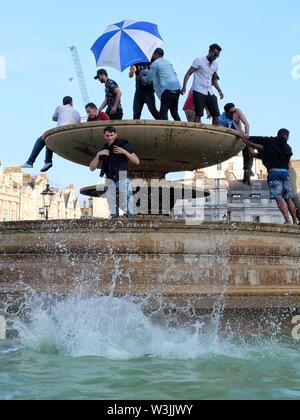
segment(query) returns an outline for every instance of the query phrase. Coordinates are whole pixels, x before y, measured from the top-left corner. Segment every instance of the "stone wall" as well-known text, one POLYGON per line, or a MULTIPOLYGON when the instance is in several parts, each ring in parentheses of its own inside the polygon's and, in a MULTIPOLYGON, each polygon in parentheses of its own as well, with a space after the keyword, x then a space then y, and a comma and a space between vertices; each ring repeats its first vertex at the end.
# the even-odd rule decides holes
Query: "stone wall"
POLYGON ((300 243, 299 228, 295 226, 224 223, 205 223, 195 226, 186 224, 182 221, 163 219, 141 219, 130 222, 87 221, 0 223, 0 292, 5 293, 23 292, 26 284, 40 292, 51 292, 68 293, 83 285, 89 293, 99 292, 107 294, 113 290, 116 295, 151 296, 163 296, 175 304, 192 305, 196 310, 211 309, 219 298, 223 296, 225 307, 232 309, 251 308, 255 309, 282 308, 300 308, 300 243))

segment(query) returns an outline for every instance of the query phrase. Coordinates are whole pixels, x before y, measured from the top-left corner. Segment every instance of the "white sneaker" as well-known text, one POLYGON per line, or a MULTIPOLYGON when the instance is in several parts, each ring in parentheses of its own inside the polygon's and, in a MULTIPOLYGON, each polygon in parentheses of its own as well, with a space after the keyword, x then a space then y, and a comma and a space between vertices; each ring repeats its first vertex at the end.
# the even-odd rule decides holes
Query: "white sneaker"
POLYGON ((33 165, 32 164, 28 164, 27 161, 25 164, 21 166, 21 168, 26 169, 33 168, 33 165))
POLYGON ((47 172, 53 165, 52 163, 48 163, 44 165, 44 167, 39 171, 42 172, 47 172))

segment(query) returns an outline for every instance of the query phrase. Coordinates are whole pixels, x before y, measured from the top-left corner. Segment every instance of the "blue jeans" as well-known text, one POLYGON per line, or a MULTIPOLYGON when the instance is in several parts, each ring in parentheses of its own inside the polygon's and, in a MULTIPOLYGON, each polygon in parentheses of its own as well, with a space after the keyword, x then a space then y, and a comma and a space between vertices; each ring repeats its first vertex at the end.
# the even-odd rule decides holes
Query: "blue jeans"
POLYGON ((53 153, 46 145, 44 138, 42 136, 38 138, 34 146, 31 154, 28 160, 27 161, 28 164, 33 165, 35 162, 38 156, 45 146, 46 146, 46 153, 45 160, 45 164, 52 163, 53 153))
POLYGON ((133 194, 130 179, 123 179, 119 181, 113 181, 107 178, 106 183, 106 187, 108 187, 107 192, 107 197, 109 209, 110 213, 112 217, 119 217, 119 208, 121 207, 125 212, 128 217, 134 217, 133 202, 133 194))

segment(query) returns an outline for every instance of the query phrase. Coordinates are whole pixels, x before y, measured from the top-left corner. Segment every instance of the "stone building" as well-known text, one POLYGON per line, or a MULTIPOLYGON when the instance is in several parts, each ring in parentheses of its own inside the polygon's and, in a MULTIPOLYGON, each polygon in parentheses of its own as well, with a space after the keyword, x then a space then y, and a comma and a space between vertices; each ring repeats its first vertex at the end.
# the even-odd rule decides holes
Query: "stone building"
POLYGON ((109 212, 107 200, 106 198, 96 198, 94 197, 84 201, 83 206, 81 210, 81 216, 83 219, 87 219, 100 218, 108 219, 110 215, 109 212))
POLYGON ((232 221, 239 221, 259 223, 268 223, 281 224, 285 221, 277 207, 276 201, 270 199, 268 184, 266 180, 254 180, 251 187, 245 185, 237 181, 230 181, 228 184, 228 205, 227 210, 228 218, 232 221))
MULTIPOLYGON (((224 221, 228 220, 240 222, 269 223, 282 224, 284 220, 277 206, 275 200, 271 200, 268 187, 266 171, 262 165, 256 175, 252 180, 252 187, 247 186, 237 180, 241 178, 242 170, 242 158, 237 157, 218 166, 200 170, 195 173, 195 179, 201 179, 203 187, 210 194, 206 198, 197 202, 190 200, 185 204, 188 213, 190 207, 198 207, 202 206, 205 220, 210 221, 224 221)), ((293 160, 290 175, 292 180, 294 195, 294 199, 300 217, 300 160, 293 160)))
MULTIPOLYGON (((242 180, 244 175, 243 166, 244 166, 242 153, 238 154, 240 155, 234 157, 227 161, 221 163, 217 165, 206 168, 202 170, 206 177, 210 179, 226 179, 230 177, 233 180, 242 180)), ((260 160, 254 159, 252 170, 255 176, 251 179, 261 179, 267 177, 267 172, 260 160)))
POLYGON ((300 160, 293 160, 292 163, 292 167, 290 171, 290 175, 292 182, 294 197, 293 199, 297 208, 297 213, 299 220, 300 218, 300 160))
MULTIPOLYGON (((27 174, 19 167, 8 167, 6 168, 0 167, 0 221, 39 220, 43 217, 43 211, 44 205, 43 198, 41 194, 45 189, 48 182, 48 178, 46 174, 40 174, 33 176, 27 174)), ((54 195, 51 202, 51 206, 49 212, 49 219, 79 219, 81 216, 79 199, 76 195, 75 187, 71 185, 65 189, 53 189, 54 195)))
MULTIPOLYGON (((192 208, 201 208, 203 217, 207 221, 230 221, 243 222, 266 223, 276 223, 280 224, 284 221, 275 201, 270 199, 268 185, 266 180, 254 180, 251 187, 245 185, 238 181, 231 181, 224 179, 211 179, 204 177, 202 180, 202 185, 204 189, 209 195, 203 199, 195 200, 190 200, 184 203, 187 214, 201 214, 200 210, 192 212, 192 208)), ((178 202, 177 205, 182 206, 182 202, 178 202)))

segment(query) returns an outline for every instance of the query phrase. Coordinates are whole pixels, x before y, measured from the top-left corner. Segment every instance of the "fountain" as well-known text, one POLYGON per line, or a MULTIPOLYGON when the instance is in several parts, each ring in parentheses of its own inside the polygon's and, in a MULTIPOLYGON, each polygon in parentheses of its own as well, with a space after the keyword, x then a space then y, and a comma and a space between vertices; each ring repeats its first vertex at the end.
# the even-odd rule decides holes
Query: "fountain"
MULTIPOLYGON (((115 296, 132 296, 138 300, 148 296, 145 312, 154 312, 164 300, 164 310, 178 313, 178 318, 184 321, 186 314, 194 319, 212 312, 218 303, 222 308, 223 318, 234 326, 239 323, 244 327, 246 322, 251 330, 263 325, 269 329, 271 319, 288 331, 292 331, 292 319, 300 306, 300 243, 298 227, 244 223, 218 222, 188 223, 182 219, 174 219, 160 215, 155 217, 138 217, 133 220, 106 221, 102 220, 18 222, 0 224, 0 291, 3 301, 8 293, 15 296, 22 295, 28 286, 39 292, 48 292, 66 295, 80 283, 84 283, 86 293, 100 292, 107 296, 113 292, 115 296)), ((190 123, 143 121, 116 121, 115 125, 120 137, 128 139, 141 159, 141 165, 132 175, 146 179, 161 180, 167 172, 193 170, 225 161, 242 150, 243 144, 232 130, 190 123)), ((73 162, 88 166, 103 141, 102 130, 106 123, 99 122, 58 128, 47 132, 46 143, 55 153, 73 162)), ((95 186, 82 189, 91 196, 96 190, 95 186)))

